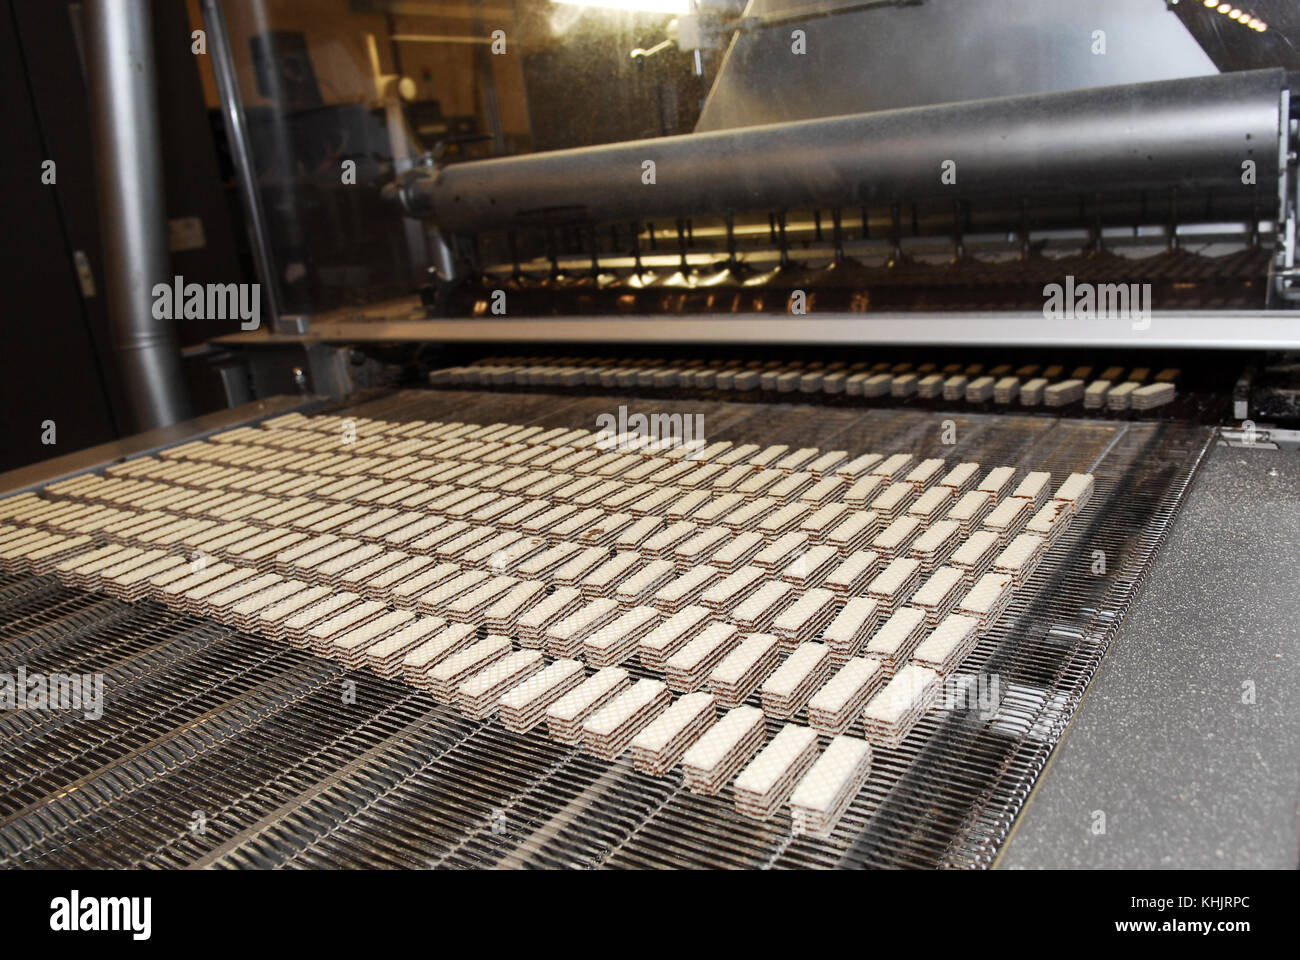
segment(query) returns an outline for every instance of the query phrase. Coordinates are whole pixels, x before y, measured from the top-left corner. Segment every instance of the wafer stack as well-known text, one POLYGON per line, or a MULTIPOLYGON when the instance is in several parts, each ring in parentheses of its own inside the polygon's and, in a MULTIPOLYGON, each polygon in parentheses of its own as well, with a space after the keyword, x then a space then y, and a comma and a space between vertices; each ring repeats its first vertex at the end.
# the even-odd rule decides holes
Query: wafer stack
POLYGON ((622 667, 608 667, 598 671, 546 707, 545 716, 550 738, 566 744, 577 745, 582 742, 583 724, 593 713, 619 693, 631 683, 630 675, 622 667))
POLYGON ((827 683, 814 693, 807 705, 810 725, 821 733, 843 734, 860 714, 868 701, 886 683, 886 671, 877 659, 855 656, 843 663, 827 683))
POLYGON ((654 559, 646 563, 617 585, 613 592, 614 599, 622 606, 627 607, 650 602, 657 592, 665 586, 674 578, 675 568, 672 562, 664 559, 654 559))
POLYGON ((752 565, 739 568, 713 584, 701 593, 700 605, 718 612, 724 612, 737 605, 764 581, 768 575, 764 568, 752 565))
POLYGON ((971 535, 948 559, 947 565, 960 569, 968 585, 972 586, 989 568, 993 559, 1000 550, 998 535, 990 531, 980 531, 971 535))
POLYGON ((706 590, 720 580, 720 571, 710 565, 702 564, 670 580, 650 599, 649 603, 658 609, 670 614, 699 601, 706 590))
POLYGON ((513 635, 518 618, 529 608, 542 600, 546 594, 546 583, 536 580, 515 583, 504 595, 497 598, 482 614, 482 622, 489 632, 513 635))
POLYGON ((547 707, 583 682, 585 675, 581 662, 571 659, 558 659, 539 671, 531 674, 521 683, 515 686, 502 695, 499 702, 499 718, 506 729, 519 733, 527 733, 543 721, 547 707))
POLYGON ((881 568, 879 555, 870 550, 853 552, 826 576, 822 586, 842 598, 852 597, 860 595, 879 572, 881 568))
POLYGON ((1011 497, 1029 500, 1033 511, 1037 511, 1045 504, 1050 493, 1050 487, 1051 473, 1044 471, 1034 471, 1027 474, 1016 488, 1011 493, 1011 497))
POLYGON ((992 565, 993 572, 1012 576, 1014 585, 1019 588, 1028 579, 1041 561, 1046 551, 1047 541, 1042 537, 1029 532, 1014 538, 994 559, 992 565))
POLYGON ((660 614, 655 608, 647 606, 636 606, 624 612, 608 623, 598 627, 583 639, 583 654, 586 661, 596 667, 606 667, 620 664, 631 658, 635 652, 638 641, 650 631, 660 621, 660 614))
POLYGON ((914 485, 899 481, 891 483, 882 490, 870 501, 869 509, 877 515, 880 524, 887 524, 901 516, 918 494, 914 485))
POLYGON ((443 659, 423 674, 423 680, 433 698, 441 703, 451 705, 456 701, 457 688, 470 677, 511 653, 513 647, 509 638, 499 635, 490 635, 484 639, 471 644, 443 659))
POLYGON ((365 655, 367 649, 389 634, 415 619, 416 615, 409 611, 389 611, 351 628, 343 631, 332 637, 328 656, 341 662, 350 669, 359 669, 366 664, 365 655))
POLYGON ((939 691, 940 679, 937 673, 924 667, 908 663, 869 702, 864 712, 864 727, 867 738, 872 744, 884 747, 898 747, 933 703, 939 691))
POLYGON ((912 663, 933 670, 942 677, 946 677, 954 671, 976 646, 980 635, 980 624, 977 618, 961 614, 948 614, 916 648, 912 657, 912 663))
POLYGON ((854 508, 847 503, 831 502, 823 505, 805 517, 799 525, 798 530, 806 535, 813 543, 822 544, 829 533, 849 516, 854 508))
POLYGON ((710 693, 691 693, 680 697, 636 735, 630 744, 633 767, 642 772, 657 777, 665 775, 680 760, 683 755, 716 720, 716 701, 710 693))
MULTIPOLYGON (((401 661, 401 674, 408 684, 427 689, 429 685, 427 674, 446 659, 467 648, 478 640, 478 630, 471 624, 455 624, 443 627, 405 654, 401 661)), ((427 618, 425 619, 445 623, 441 618, 427 618)))
MULTIPOLYGON (((301 608, 288 617, 268 627, 274 636, 295 646, 305 648, 312 645, 312 637, 308 634, 311 629, 330 620, 362 600, 359 595, 346 593, 325 596, 301 608)), ((329 587, 321 587, 324 591, 331 592, 329 587)))
POLYGON ((1052 500, 1034 514, 1025 527, 1025 533, 1043 537, 1050 547, 1068 526, 1071 518, 1070 505, 1064 501, 1052 500))
POLYGON ((984 519, 983 528, 996 534, 1000 544, 1004 546, 1019 533, 1033 513, 1030 502, 1022 498, 1012 498, 1008 497, 995 507, 984 519))
POLYGON ((697 563, 710 562, 709 557, 731 540, 730 532, 720 527, 709 527, 674 548, 673 559, 678 571, 690 571, 697 563))
POLYGON ((1009 574, 987 573, 978 579, 974 585, 962 600, 958 602, 956 612, 978 618, 981 626, 981 631, 987 630, 998 618, 1010 602, 1013 593, 1014 579, 1009 574))
POLYGON ((920 561, 912 558, 896 558, 888 563, 866 588, 866 595, 877 600, 883 614, 891 614, 905 603, 920 585, 921 565, 920 561))
POLYGON ((1059 487, 1052 499, 1068 504, 1072 516, 1080 511, 1091 497, 1094 487, 1094 479, 1091 474, 1073 473, 1059 487))
MULTIPOLYGON (((445 628, 447 624, 442 618, 421 616, 405 622, 396 629, 364 648, 362 652, 362 662, 378 675, 387 679, 399 679, 403 674, 403 667, 406 656, 445 628)), ((380 617, 367 626, 378 624, 386 618, 380 617)), ((396 617, 402 611, 395 611, 390 616, 396 617)))
POLYGON ((730 617, 731 621, 747 632, 765 631, 795 594, 795 589, 791 584, 777 580, 766 580, 731 610, 730 617))
POLYGON ((545 633, 545 644, 549 653, 558 658, 568 658, 576 656, 581 651, 583 640, 589 635, 618 616, 620 608, 616 600, 606 597, 599 597, 589 601, 547 629, 545 633))
POLYGON ((933 627, 950 612, 967 588, 963 570, 957 567, 943 566, 934 571, 911 598, 909 605, 919 609, 924 613, 927 626, 933 627))
POLYGON ((1173 401, 1176 393, 1175 385, 1171 382, 1157 382, 1137 387, 1130 395, 1129 399, 1132 409, 1139 411, 1153 409, 1173 401))
POLYGON ((769 820, 790 796, 798 782, 812 765, 818 754, 817 736, 810 728, 788 723, 758 753, 739 774, 734 784, 735 803, 738 812, 757 820, 769 820))
POLYGON ((771 631, 780 638, 784 649, 792 650, 800 644, 815 639, 829 623, 836 612, 838 597, 830 590, 816 588, 807 590, 792 604, 783 610, 772 622, 771 631))
POLYGON ((661 680, 641 679, 592 713, 583 724, 583 744, 586 751, 604 760, 613 760, 623 753, 638 734, 669 706, 671 698, 668 688, 661 680))
POLYGON ((1106 408, 1113 411, 1120 411, 1129 409, 1132 401, 1132 395, 1136 392, 1140 385, 1133 381, 1127 381, 1111 388, 1106 395, 1106 408))
POLYGON ((842 663, 854 656, 877 627, 880 612, 878 601, 867 597, 854 597, 849 600, 825 629, 822 639, 830 647, 832 662, 842 663))
POLYGON ((710 610, 703 606, 691 605, 672 615, 655 626, 637 641, 638 658, 644 667, 659 672, 664 672, 667 660, 685 645, 691 636, 697 632, 711 616, 710 610))
POLYGON ((887 561, 897 557, 906 555, 912 542, 923 530, 922 521, 912 516, 901 516, 892 522, 874 538, 869 547, 887 561))
POLYGON ((889 486, 889 481, 884 478, 876 476, 863 476, 853 482, 844 495, 844 502, 855 509, 864 509, 880 495, 889 486))
POLYGON ((779 578, 805 590, 817 587, 836 569, 844 562, 838 552, 834 548, 827 546, 817 546, 809 548, 780 570, 779 578))
POLYGON ((958 500, 974 488, 979 479, 980 464, 969 462, 963 462, 954 467, 938 480, 937 485, 949 489, 952 493, 953 499, 958 500))
POLYGON ((715 796, 758 749, 764 738, 765 724, 763 711, 751 706, 740 706, 730 710, 716 723, 709 727, 681 758, 684 783, 691 792, 715 796))
POLYGON ((792 822, 795 833, 827 839, 866 781, 871 769, 871 749, 866 741, 837 735, 798 783, 790 799, 792 822))
POLYGON ((319 656, 330 656, 333 652, 336 638, 347 632, 365 624, 387 612, 387 606, 381 603, 362 599, 357 595, 352 595, 356 600, 337 612, 307 629, 303 635, 307 645, 319 656))
POLYGON ((888 617, 867 643, 864 653, 866 657, 880 661, 886 675, 893 676, 909 658, 925 632, 926 622, 924 610, 906 605, 888 617))
POLYGON ((543 655, 538 650, 526 649, 512 652, 494 661, 459 684, 455 693, 455 703, 459 710, 472 720, 483 720, 497 711, 501 696, 544 667, 543 655))
POLYGON ((1042 401, 1045 406, 1052 407, 1064 406, 1081 400, 1084 396, 1085 384, 1083 380, 1072 378, 1047 385, 1042 392, 1042 401))
POLYGON ((928 525, 949 509, 953 501, 953 493, 948 487, 934 486, 922 493, 908 508, 906 516, 913 517, 928 525))
POLYGON ((677 692, 695 692, 704 685, 705 680, 724 658, 740 641, 739 630, 731 624, 714 621, 708 624, 664 662, 664 672, 669 686, 677 692))
POLYGON ((527 647, 539 648, 545 643, 547 630, 577 609, 583 602, 582 594, 575 588, 561 586, 516 617, 515 631, 521 645, 527 647))
POLYGON ((710 691, 717 696, 719 703, 726 707, 736 707, 754 693, 776 667, 780 659, 780 645, 778 639, 771 634, 752 633, 741 636, 739 644, 722 659, 709 675, 707 683, 710 691))
POLYGON ((748 531, 732 538, 709 557, 709 564, 725 574, 733 572, 744 566, 749 565, 765 543, 761 535, 752 531, 748 531))
POLYGON ((828 647, 819 643, 805 643, 796 648, 759 688, 764 713, 780 719, 789 719, 802 709, 812 695, 825 681, 833 668, 828 647))

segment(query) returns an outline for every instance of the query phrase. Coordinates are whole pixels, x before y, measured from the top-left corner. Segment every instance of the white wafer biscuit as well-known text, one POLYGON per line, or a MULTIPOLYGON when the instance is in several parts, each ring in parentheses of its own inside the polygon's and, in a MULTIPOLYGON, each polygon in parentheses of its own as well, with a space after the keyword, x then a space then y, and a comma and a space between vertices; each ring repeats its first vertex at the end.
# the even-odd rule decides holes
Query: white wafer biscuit
POLYGON ((638 770, 653 776, 663 776, 677 763, 685 752, 716 720, 716 701, 710 693, 692 693, 680 697, 635 736, 630 746, 633 765, 638 770))
POLYGON ((759 691, 764 714, 781 719, 788 719, 800 711, 814 692, 828 677, 832 668, 829 646, 818 643, 804 643, 797 647, 773 673, 760 686, 759 691))
POLYGON ((661 680, 642 679, 621 692, 590 715, 583 724, 583 742, 585 750, 602 759, 613 760, 625 751, 636 735, 669 706, 671 698, 668 688, 661 680))
POLYGON ((949 614, 934 629, 913 651, 912 663, 934 670, 943 677, 954 671, 975 647, 979 639, 979 619, 960 614, 949 614))
POLYGON ((560 659, 554 661, 541 670, 528 676, 523 682, 513 687, 501 696, 499 703, 499 718, 506 729, 519 733, 529 732, 543 721, 546 708, 578 685, 586 678, 580 661, 569 659, 560 659))
POLYGON ((726 783, 757 750, 762 743, 765 727, 763 711, 753 707, 739 706, 729 711, 718 721, 707 729, 681 758, 685 784, 692 792, 710 795, 718 793, 726 783))
POLYGON ((584 721, 631 683, 628 671, 620 667, 608 667, 598 671, 549 705, 546 710, 545 716, 550 737, 560 742, 575 745, 581 743, 584 721))
POLYGON ((872 658, 856 657, 845 662, 823 686, 813 694, 807 705, 809 721, 812 727, 822 733, 843 734, 859 715, 867 702, 886 682, 886 672, 878 661, 872 658))
POLYGON ((914 607, 907 606, 896 611, 886 619, 868 641, 864 651, 866 657, 880 661, 885 673, 891 676, 910 658, 912 652, 924 634, 926 623, 924 611, 914 607))
POLYGON ((869 776, 871 765, 871 748, 865 741, 837 735, 798 783, 790 799, 793 828, 796 833, 822 838, 828 838, 869 776))
POLYGON ((757 754, 738 775, 734 784, 735 804, 739 812, 754 819, 763 820, 771 818, 791 795, 797 783, 812 765, 818 754, 817 736, 810 728, 787 723, 757 754))
POLYGON ((867 738, 872 744, 887 747, 898 747, 935 700, 940 684, 939 675, 933 671, 914 664, 906 664, 869 702, 864 712, 864 727, 867 738))
MULTIPOLYGON (((421 681, 436 701, 449 705, 455 702, 457 688, 470 677, 511 653, 513 648, 509 638, 499 635, 490 635, 484 639, 466 646, 441 660, 421 676, 421 681)), ((528 652, 539 656, 535 650, 528 652)))
POLYGON ((462 682, 456 689, 455 702, 458 709, 472 720, 483 720, 497 711, 501 696, 531 675, 541 670, 544 664, 542 655, 538 650, 526 649, 512 652, 494 661, 462 682))

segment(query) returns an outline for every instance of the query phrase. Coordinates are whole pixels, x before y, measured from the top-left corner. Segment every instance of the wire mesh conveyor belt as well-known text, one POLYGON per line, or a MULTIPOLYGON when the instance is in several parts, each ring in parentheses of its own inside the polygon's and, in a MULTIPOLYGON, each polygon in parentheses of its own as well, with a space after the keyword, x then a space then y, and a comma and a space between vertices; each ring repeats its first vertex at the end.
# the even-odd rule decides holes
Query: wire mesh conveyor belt
MULTIPOLYGON (((729 789, 717 797, 697 796, 682 787, 680 769, 661 779, 642 775, 625 758, 609 763, 540 736, 511 734, 494 721, 475 722, 410 687, 144 600, 135 605, 62 586, 52 577, 0 577, 0 671, 104 673, 104 716, 92 722, 76 712, 21 710, 0 713, 0 867, 683 867, 989 867, 1114 636, 1212 438, 1212 429, 1193 425, 766 405, 658 402, 656 411, 701 413, 711 439, 761 436, 767 441, 859 449, 880 446, 931 456, 1022 465, 1062 475, 1090 469, 1097 489, 1080 518, 1053 546, 1058 562, 1044 563, 960 671, 999 678, 1000 702, 994 710, 932 709, 900 748, 876 750, 871 776, 829 841, 793 835, 788 814, 762 823, 737 815, 729 789), (957 444, 943 446, 941 424, 954 420, 957 444), (1095 574, 1097 550, 1105 553, 1106 573, 1095 574)), ((409 390, 347 408, 358 415, 388 419, 462 419, 588 427, 618 399, 409 390)))

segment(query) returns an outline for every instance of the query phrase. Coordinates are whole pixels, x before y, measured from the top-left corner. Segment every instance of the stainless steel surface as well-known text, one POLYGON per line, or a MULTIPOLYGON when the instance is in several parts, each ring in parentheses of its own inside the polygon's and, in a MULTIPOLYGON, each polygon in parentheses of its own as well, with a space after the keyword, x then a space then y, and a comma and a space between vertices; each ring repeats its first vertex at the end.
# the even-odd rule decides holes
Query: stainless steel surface
MULTIPOLYGON (((1040 312, 821 314, 793 317, 754 314, 717 316, 632 315, 518 319, 425 320, 421 319, 349 320, 345 318, 317 321, 309 338, 329 343, 400 342, 636 343, 909 344, 1085 346, 1252 349, 1300 349, 1300 323, 1293 314, 1277 311, 1154 311, 1149 329, 1134 329, 1133 320, 1096 318, 1086 323, 1046 320, 1040 312)), ((291 339, 250 333, 222 337, 216 342, 249 346, 274 345, 291 339)))
POLYGON ((997 864, 1006 869, 1296 869, 1300 864, 1300 707, 1294 694, 1300 681, 1297 635, 1300 601, 1295 588, 1297 556, 1300 552, 1300 464, 1295 450, 1215 446, 1196 479, 1166 546, 1154 561, 1139 598, 997 864), (1104 832, 1094 832, 1098 810, 1105 815, 1104 832))
MULTIPOLYGON (((144 602, 133 605, 61 587, 48 577, 0 580, 0 668, 105 673, 106 707, 102 722, 87 723, 65 713, 15 712, 0 719, 0 862, 11 866, 388 867, 582 866, 638 867, 988 866, 1122 622, 1212 435, 1206 427, 772 405, 667 403, 658 407, 704 414, 711 439, 753 438, 823 447, 908 449, 916 454, 1071 472, 1093 470, 1098 487, 1087 507, 961 672, 999 678, 1002 701, 990 717, 963 710, 933 710, 901 748, 877 751, 873 775, 830 841, 791 836, 787 817, 759 824, 736 815, 729 795, 709 799, 685 792, 678 774, 656 780, 537 737, 510 735, 494 722, 472 723, 411 688, 340 668, 305 653, 144 602), (1091 573, 1093 550, 1109 557, 1107 575, 1091 573), (943 445, 943 419, 955 420, 957 445, 943 445), (345 697, 344 680, 355 681, 355 698, 345 697)), ((618 398, 407 391, 336 411, 385 419, 436 419, 590 427, 618 398)))
POLYGON ((85 5, 85 54, 91 114, 93 118, 98 197, 110 323, 134 429, 149 430, 185 419, 191 411, 173 319, 155 319, 153 289, 156 283, 171 283, 168 255, 152 30, 149 0, 89 0, 85 5))
POLYGON ((889 7, 800 20, 797 15, 813 9, 854 6, 852 0, 751 0, 745 16, 791 16, 785 28, 740 32, 733 39, 696 128, 702 131, 968 99, 1027 94, 1214 74, 1216 67, 1163 0, 1046 0, 929 0, 912 7, 889 7), (792 55, 791 31, 804 30, 808 54, 792 55), (1094 30, 1105 34, 1104 54, 1094 53, 1094 30))
POLYGON ((431 218, 445 231, 464 233, 527 225, 627 222, 650 217, 683 217, 744 211, 844 207, 939 198, 1096 193, 1109 190, 1193 191, 1214 186, 1252 191, 1241 183, 1242 160, 1254 160, 1258 183, 1270 187, 1277 177, 1281 93, 1287 81, 1284 70, 1272 69, 1169 81, 901 109, 463 163, 405 183, 402 195, 410 211, 431 218), (955 184, 942 177, 945 162, 955 163, 955 184), (647 161, 655 163, 653 183, 642 178, 647 161))
POLYGON ((282 309, 278 286, 278 277, 270 251, 267 224, 254 169, 247 122, 238 86, 238 78, 231 50, 221 0, 202 0, 203 22, 208 32, 213 71, 221 103, 221 112, 234 165, 251 249, 271 327, 278 330, 282 309))
POLYGON ((275 396, 182 421, 105 444, 92 447, 0 474, 0 497, 43 486, 60 479, 100 469, 108 465, 186 441, 205 437, 215 432, 297 410, 309 411, 318 407, 326 401, 324 396, 275 396))

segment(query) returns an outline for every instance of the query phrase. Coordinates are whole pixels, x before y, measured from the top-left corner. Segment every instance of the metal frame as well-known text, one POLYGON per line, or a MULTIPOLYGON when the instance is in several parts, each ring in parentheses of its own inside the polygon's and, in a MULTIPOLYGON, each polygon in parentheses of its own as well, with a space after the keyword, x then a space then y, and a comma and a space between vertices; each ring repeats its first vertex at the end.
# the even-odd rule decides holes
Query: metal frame
POLYGON ((54 482, 97 470, 132 458, 149 455, 179 443, 203 439, 217 432, 238 426, 255 424, 265 419, 294 411, 312 411, 328 402, 329 398, 313 395, 299 397, 280 395, 178 422, 156 429, 33 464, 0 474, 0 498, 43 487, 54 482))
POLYGON ((279 295, 276 273, 269 248, 267 223, 257 186, 245 114, 239 92, 237 75, 230 46, 221 0, 202 0, 202 18, 209 35, 209 48, 227 136, 236 172, 253 257, 272 328, 278 328, 282 305, 279 295))
MULTIPOLYGON (((1039 312, 814 314, 798 317, 762 314, 661 316, 657 315, 579 316, 550 319, 497 319, 405 320, 374 322, 339 320, 318 321, 305 340, 328 343, 432 342, 535 343, 812 344, 951 345, 1300 350, 1300 314, 1293 311, 1153 311, 1149 329, 1135 329, 1129 319, 1050 322, 1039 312)), ((219 338, 217 342, 246 347, 271 346, 296 339, 250 332, 219 338)))

